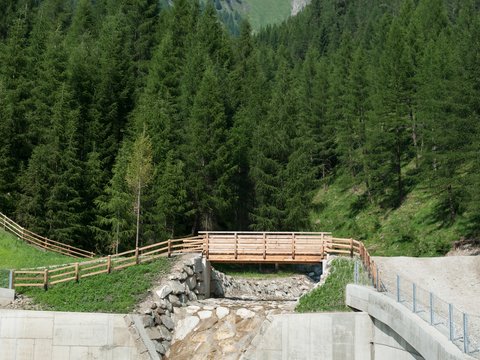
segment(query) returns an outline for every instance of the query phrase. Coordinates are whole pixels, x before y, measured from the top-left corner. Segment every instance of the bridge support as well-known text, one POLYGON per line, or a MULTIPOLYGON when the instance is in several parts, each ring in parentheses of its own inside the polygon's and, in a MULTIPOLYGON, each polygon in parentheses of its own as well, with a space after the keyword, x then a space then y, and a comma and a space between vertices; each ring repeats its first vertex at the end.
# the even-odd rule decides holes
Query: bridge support
POLYGON ((204 256, 195 258, 194 269, 195 273, 198 274, 198 280, 200 283, 198 287, 199 291, 198 297, 201 299, 208 298, 211 296, 211 265, 209 260, 204 256))

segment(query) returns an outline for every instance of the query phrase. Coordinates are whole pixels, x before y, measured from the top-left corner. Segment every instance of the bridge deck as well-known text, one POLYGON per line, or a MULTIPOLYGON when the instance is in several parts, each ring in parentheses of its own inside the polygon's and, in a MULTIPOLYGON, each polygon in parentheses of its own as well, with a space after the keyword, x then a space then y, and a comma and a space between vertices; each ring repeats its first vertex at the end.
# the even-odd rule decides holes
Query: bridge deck
POLYGON ((327 254, 345 254, 352 255, 359 252, 359 243, 351 239, 344 239, 332 238, 331 233, 319 232, 202 232, 198 235, 203 236, 203 252, 209 261, 228 263, 317 263, 324 259, 327 254))

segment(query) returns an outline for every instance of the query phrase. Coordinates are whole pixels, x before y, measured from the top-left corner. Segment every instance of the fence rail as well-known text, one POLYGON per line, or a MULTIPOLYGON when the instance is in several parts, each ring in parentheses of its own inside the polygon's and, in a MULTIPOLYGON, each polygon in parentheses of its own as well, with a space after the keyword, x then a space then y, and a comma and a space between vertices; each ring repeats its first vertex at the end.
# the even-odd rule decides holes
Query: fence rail
POLYGON ((68 256, 78 258, 94 258, 95 253, 88 251, 66 244, 46 238, 24 228, 0 212, 0 225, 4 230, 12 233, 22 240, 30 244, 45 250, 59 253, 68 256))
POLYGON ((135 265, 152 261, 160 257, 169 257, 176 254, 192 252, 201 252, 203 248, 203 236, 193 237, 169 240, 123 252, 118 254, 108 256, 97 259, 65 265, 60 267, 54 267, 37 270, 15 270, 13 273, 13 285, 15 288, 24 287, 40 287, 46 289, 53 285, 65 282, 75 281, 77 282, 81 279, 101 274, 109 273, 135 265))

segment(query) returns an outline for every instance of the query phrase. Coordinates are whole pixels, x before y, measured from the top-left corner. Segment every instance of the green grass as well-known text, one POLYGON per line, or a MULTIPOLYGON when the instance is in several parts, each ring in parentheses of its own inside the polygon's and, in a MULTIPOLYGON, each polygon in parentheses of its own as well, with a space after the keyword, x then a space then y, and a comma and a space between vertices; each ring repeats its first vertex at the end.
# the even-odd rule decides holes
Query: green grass
POLYGON ((247 15, 252 27, 255 31, 259 31, 263 27, 273 24, 279 23, 285 20, 290 16, 291 10, 291 0, 248 0, 247 2, 248 6, 247 15))
POLYGON ((47 291, 36 288, 26 288, 19 291, 31 298, 45 310, 60 311, 91 312, 124 313, 131 312, 136 304, 146 296, 148 290, 159 275, 168 273, 172 264, 172 260, 165 258, 161 258, 153 262, 134 266, 107 274, 103 274, 83 279, 78 283, 72 282, 54 285, 47 291))
POLYGON ((312 291, 301 297, 295 310, 298 312, 320 312, 343 311, 349 311, 349 308, 345 304, 345 289, 347 284, 353 282, 354 262, 348 259, 338 258, 331 262, 331 272, 323 285, 318 287, 312 291))
POLYGON ((70 263, 79 261, 81 259, 77 259, 52 252, 40 250, 18 239, 13 235, 2 230, 0 230, 0 269, 12 269, 31 268, 62 264, 70 263))
POLYGON ((214 264, 214 268, 228 275, 235 277, 245 278, 252 279, 268 279, 283 278, 292 276, 298 274, 304 274, 301 272, 295 271, 294 267, 286 265, 282 266, 278 271, 275 272, 274 265, 270 264, 265 264, 261 266, 257 265, 249 265, 227 264, 214 264))
POLYGON ((315 230, 322 231, 332 231, 334 236, 345 237, 351 237, 364 241, 372 255, 385 256, 436 256, 443 255, 450 249, 452 242, 460 238, 462 231, 462 221, 461 217, 454 224, 446 224, 435 216, 438 203, 429 193, 419 187, 412 189, 400 207, 393 210, 384 210, 377 206, 364 201, 364 188, 351 186, 340 175, 336 181, 325 189, 319 190, 314 200, 315 209, 312 213, 311 218, 315 230))

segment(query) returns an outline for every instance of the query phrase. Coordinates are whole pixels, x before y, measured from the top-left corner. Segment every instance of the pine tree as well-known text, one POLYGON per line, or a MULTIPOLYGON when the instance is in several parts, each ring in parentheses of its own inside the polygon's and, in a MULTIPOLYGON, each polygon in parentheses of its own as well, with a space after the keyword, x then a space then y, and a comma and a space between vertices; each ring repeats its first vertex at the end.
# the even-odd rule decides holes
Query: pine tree
POLYGON ((199 229, 210 230, 215 227, 225 214, 231 203, 231 190, 229 186, 230 177, 233 169, 230 157, 230 150, 226 142, 227 138, 227 125, 222 93, 219 81, 216 74, 216 68, 212 63, 207 63, 207 67, 195 98, 188 126, 187 139, 185 150, 185 158, 188 169, 188 187, 191 193, 193 212, 195 219, 193 227, 195 233, 199 229))

